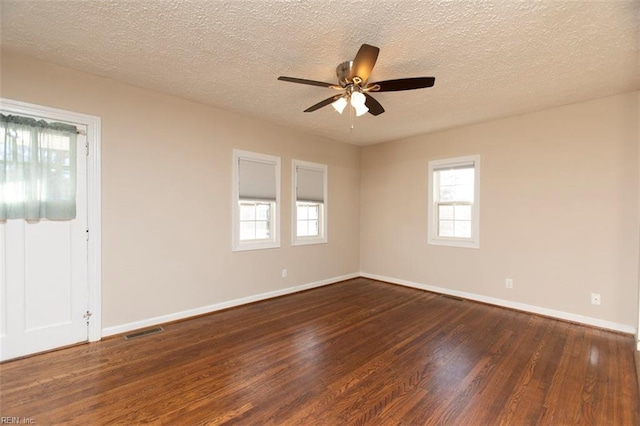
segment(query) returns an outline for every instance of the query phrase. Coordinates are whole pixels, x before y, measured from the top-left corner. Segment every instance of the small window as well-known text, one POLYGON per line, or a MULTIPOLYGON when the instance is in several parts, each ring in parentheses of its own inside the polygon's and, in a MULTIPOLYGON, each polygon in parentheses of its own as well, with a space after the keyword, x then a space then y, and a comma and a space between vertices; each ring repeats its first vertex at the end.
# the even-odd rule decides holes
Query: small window
POLYGON ((325 165, 293 160, 293 186, 294 190, 293 199, 293 245, 317 244, 327 242, 327 222, 326 218, 327 192, 327 166, 325 165))
POLYGON ((35 221, 42 219, 59 220, 73 220, 76 216, 76 184, 77 128, 73 125, 14 115, 0 114, 0 135, 2 142, 0 149, 0 221, 11 219, 23 219, 35 221))
POLYGON ((480 155, 441 160, 429 161, 429 169, 428 218, 429 222, 428 233, 428 244, 475 248, 479 248, 479 195, 480 155))
POLYGON ((237 251, 280 247, 279 226, 280 158, 266 155, 237 150, 234 150, 234 190, 233 201, 234 209, 233 232, 233 250, 237 251))

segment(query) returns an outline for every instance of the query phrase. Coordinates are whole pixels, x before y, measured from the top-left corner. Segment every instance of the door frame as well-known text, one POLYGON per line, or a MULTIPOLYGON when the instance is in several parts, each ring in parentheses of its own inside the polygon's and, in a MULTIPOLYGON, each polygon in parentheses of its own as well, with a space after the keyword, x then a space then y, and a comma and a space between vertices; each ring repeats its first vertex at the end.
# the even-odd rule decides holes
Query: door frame
POLYGON ((0 109, 5 113, 23 115, 51 120, 56 120, 86 126, 86 134, 88 154, 87 159, 87 202, 88 214, 87 218, 88 234, 87 278, 88 290, 88 301, 87 308, 91 314, 88 323, 88 341, 100 341, 102 336, 101 283, 101 121, 100 117, 4 98, 0 98, 0 109))

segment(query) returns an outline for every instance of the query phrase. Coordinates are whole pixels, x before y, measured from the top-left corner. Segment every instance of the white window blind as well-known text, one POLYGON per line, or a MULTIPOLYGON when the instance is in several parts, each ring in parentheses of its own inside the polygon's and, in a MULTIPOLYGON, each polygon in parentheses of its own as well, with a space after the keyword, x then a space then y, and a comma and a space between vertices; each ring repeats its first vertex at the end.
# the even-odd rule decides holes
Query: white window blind
POLYGON ((297 180, 296 197, 297 201, 323 203, 324 201, 324 171, 320 170, 297 166, 297 180))
POLYGON ((469 162, 469 163, 453 165, 449 165, 437 166, 432 169, 435 171, 446 171, 455 170, 472 169, 474 168, 474 164, 473 162, 469 162))
POLYGON ((277 192, 276 187, 276 164, 269 162, 264 162, 251 159, 239 158, 238 168, 239 178, 238 186, 239 196, 240 200, 256 200, 275 201, 277 192))

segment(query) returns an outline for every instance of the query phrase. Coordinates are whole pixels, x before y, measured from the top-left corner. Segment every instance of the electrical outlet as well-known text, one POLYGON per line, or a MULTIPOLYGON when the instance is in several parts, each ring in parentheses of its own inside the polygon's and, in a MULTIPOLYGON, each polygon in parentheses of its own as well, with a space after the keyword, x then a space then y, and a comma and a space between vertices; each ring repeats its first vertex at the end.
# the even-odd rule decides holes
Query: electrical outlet
POLYGON ((597 293, 591 293, 591 304, 596 305, 601 305, 601 295, 597 293))
POLYGON ((513 279, 507 278, 505 280, 505 287, 511 289, 513 288, 513 279))
POLYGON ((286 278, 288 276, 288 272, 287 269, 282 269, 282 278, 286 278))

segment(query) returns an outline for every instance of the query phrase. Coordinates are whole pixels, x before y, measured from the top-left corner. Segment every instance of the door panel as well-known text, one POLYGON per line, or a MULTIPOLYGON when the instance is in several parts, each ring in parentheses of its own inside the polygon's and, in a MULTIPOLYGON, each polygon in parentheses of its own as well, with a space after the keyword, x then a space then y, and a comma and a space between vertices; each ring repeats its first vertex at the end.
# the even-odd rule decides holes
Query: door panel
POLYGON ((72 230, 69 222, 43 222, 36 225, 27 223, 24 228, 25 238, 25 325, 26 331, 48 328, 71 323, 71 296, 72 292, 71 285, 71 248, 72 230))
POLYGON ((84 317, 88 304, 87 242, 86 238, 87 220, 87 194, 86 155, 79 155, 84 152, 85 137, 78 137, 77 215, 75 219, 68 221, 52 221, 44 220, 33 222, 22 220, 9 220, 0 225, 0 343, 0 359, 5 360, 81 342, 87 341, 87 321, 84 317))

